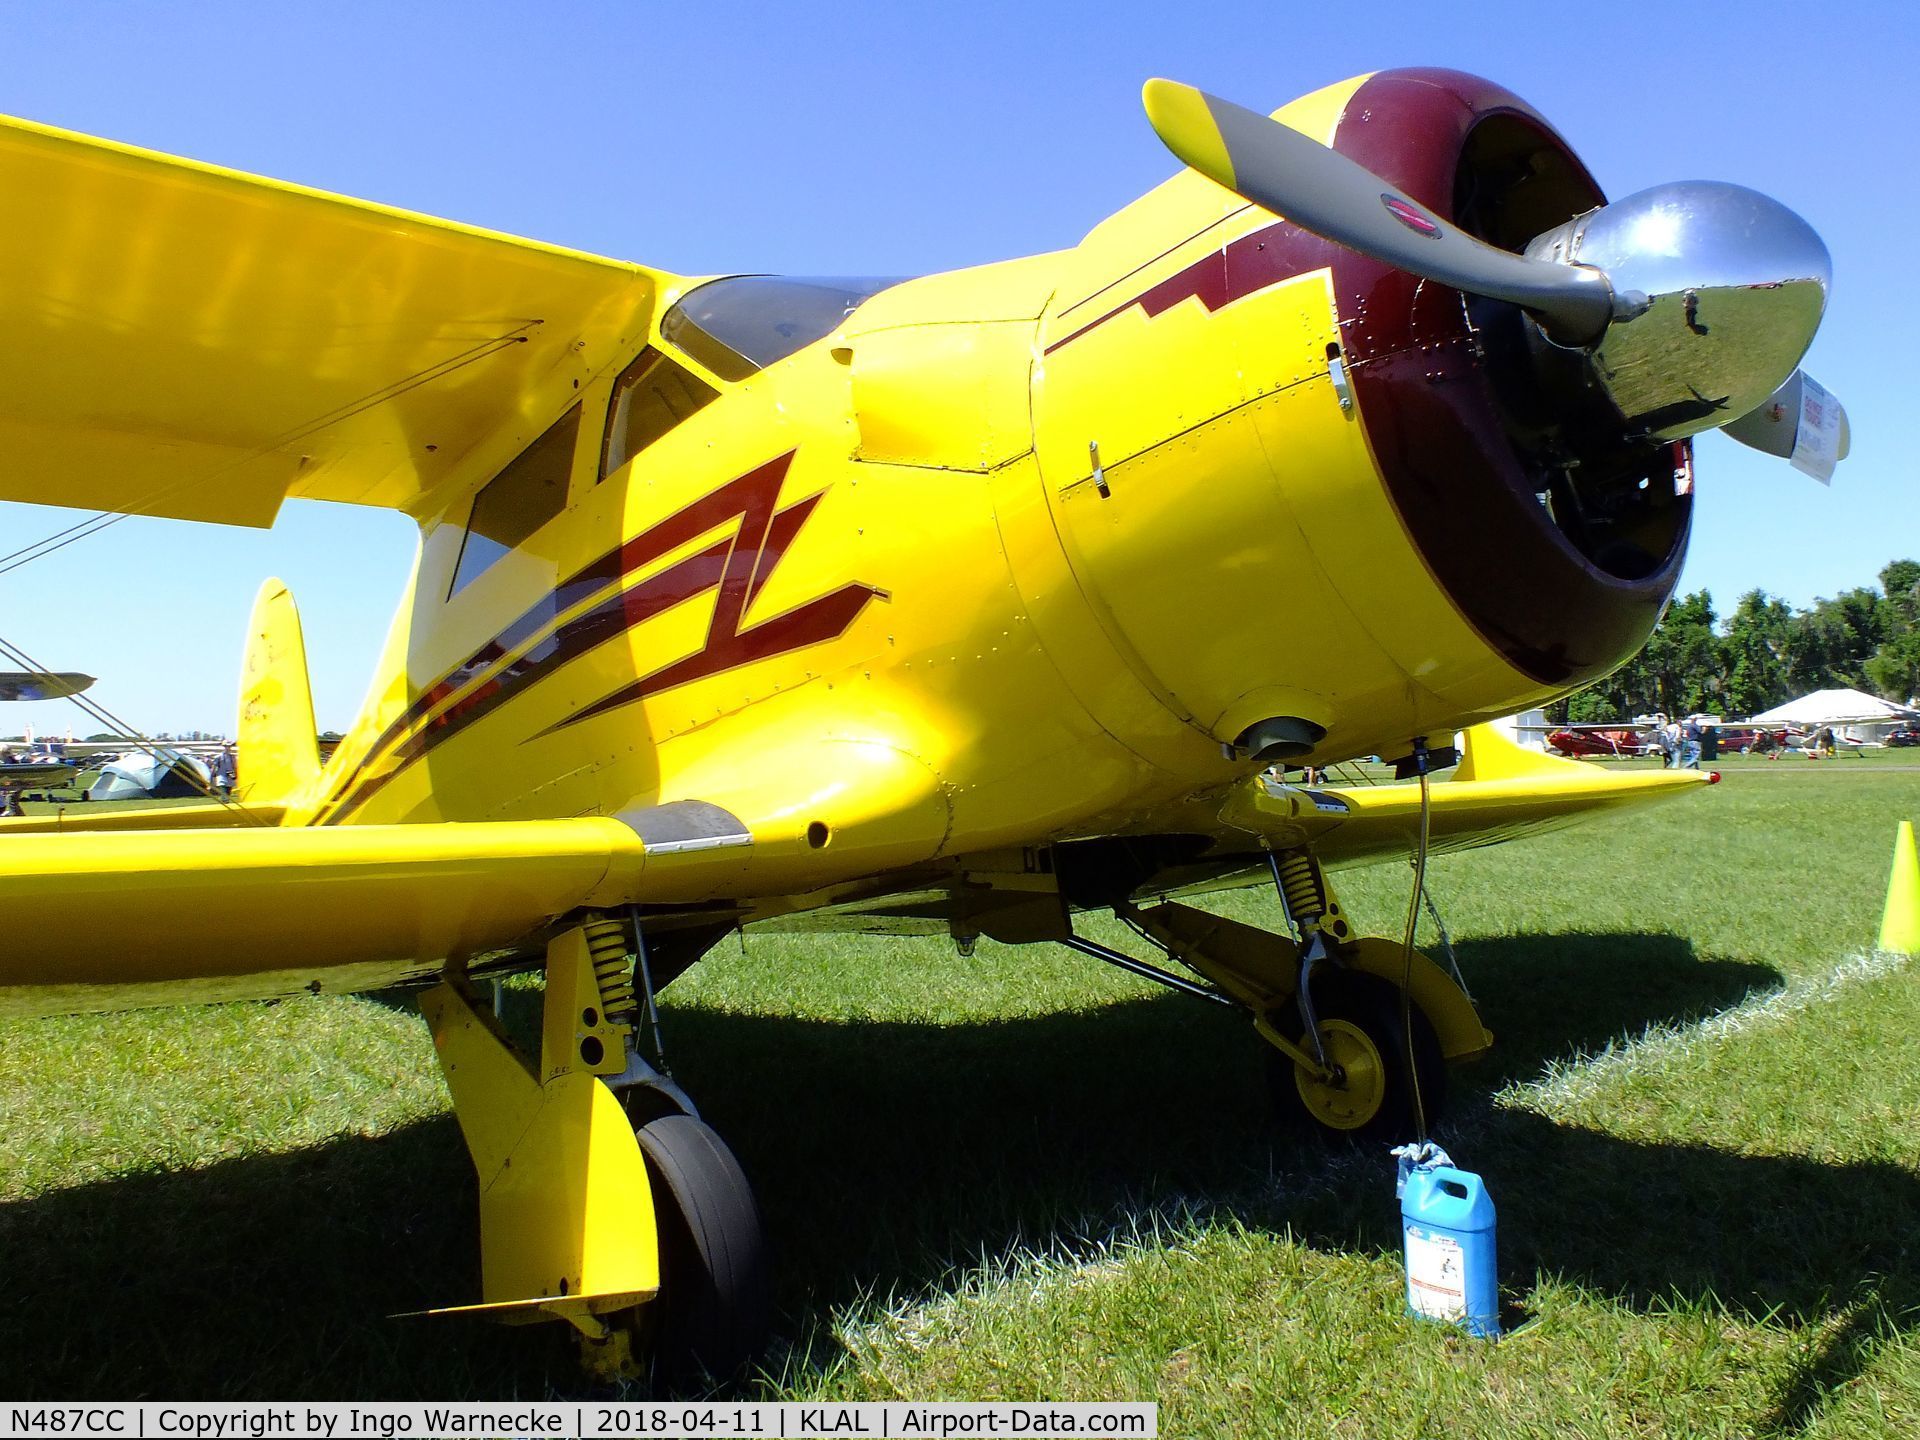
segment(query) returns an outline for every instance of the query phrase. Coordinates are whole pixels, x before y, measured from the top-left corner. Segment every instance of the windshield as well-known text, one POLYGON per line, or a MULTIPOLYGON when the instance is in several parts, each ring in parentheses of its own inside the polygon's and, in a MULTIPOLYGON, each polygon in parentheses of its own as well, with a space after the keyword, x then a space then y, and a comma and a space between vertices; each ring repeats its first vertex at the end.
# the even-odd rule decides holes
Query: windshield
POLYGON ((801 278, 755 275, 709 281, 686 294, 662 317, 661 337, 725 380, 740 380, 830 334, 858 306, 873 295, 900 282, 899 278, 801 278))

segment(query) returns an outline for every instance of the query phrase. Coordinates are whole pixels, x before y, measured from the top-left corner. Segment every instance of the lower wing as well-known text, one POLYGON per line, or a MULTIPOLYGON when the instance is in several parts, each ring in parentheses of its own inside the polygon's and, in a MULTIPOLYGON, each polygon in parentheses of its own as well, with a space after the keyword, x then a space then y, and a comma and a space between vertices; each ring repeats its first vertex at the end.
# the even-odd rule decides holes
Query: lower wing
MULTIPOLYGON (((731 904, 747 897, 792 896, 769 913, 807 910, 821 929, 893 928, 901 923, 942 928, 1010 885, 1010 898, 1031 902, 1035 878, 939 860, 949 820, 934 776, 902 751, 867 746, 834 784, 818 778, 834 766, 819 754, 790 773, 809 777, 807 801, 773 805, 762 782, 719 804, 687 798, 622 814, 549 820, 283 828, 222 816, 230 828, 211 828, 211 806, 70 816, 67 824, 115 827, 55 831, 44 821, 8 822, 0 841, 0 1015, 41 1014, 365 990, 427 977, 454 961, 536 953, 551 922, 576 911, 644 904, 657 913, 729 923, 754 907, 731 904), (864 875, 857 902, 819 887, 817 815, 826 815, 847 876, 864 875), (200 822, 187 829, 133 828, 170 825, 184 812, 200 822), (741 809, 763 817, 749 826, 735 815, 741 809)), ((1620 773, 1523 751, 1489 730, 1472 731, 1456 777, 1431 787, 1429 817, 1436 850, 1489 844, 1693 788, 1711 777, 1695 771, 1620 773)), ((1310 845, 1328 866, 1403 857, 1415 843, 1421 804, 1417 786, 1306 788, 1261 779, 1242 785, 1207 811, 1214 846, 1201 874, 1160 873, 1144 888, 1163 892, 1249 872, 1264 848, 1310 845)))
POLYGON ((537 820, 286 827, 256 823, 277 811, 219 805, 107 808, 0 823, 0 1017, 369 990, 437 974, 451 961, 512 965, 542 952, 549 925, 575 912, 645 905, 663 926, 732 924, 740 896, 797 896, 835 877, 883 876, 934 856, 949 830, 946 796, 933 772, 899 746, 846 739, 794 742, 768 773, 737 766, 717 768, 703 798, 675 798, 609 815, 537 820))
MULTIPOLYGON (((1593 764, 1522 749, 1488 726, 1467 730, 1462 762, 1452 778, 1429 786, 1429 824, 1432 849, 1442 852, 1494 844, 1561 827, 1584 818, 1686 793, 1718 777, 1698 770, 1612 771, 1593 764)), ((1281 784, 1262 779, 1239 790, 1221 814, 1227 826, 1271 846, 1311 845, 1324 865, 1339 867, 1407 856, 1416 842, 1421 806, 1417 785, 1316 787, 1281 784)))
POLYGON ((371 989, 437 973, 447 961, 533 945, 548 921, 577 909, 625 904, 645 896, 685 898, 734 868, 750 838, 736 820, 716 807, 683 801, 616 818, 315 828, 242 828, 35 834, 0 838, 0 1015, 47 1014, 371 989))

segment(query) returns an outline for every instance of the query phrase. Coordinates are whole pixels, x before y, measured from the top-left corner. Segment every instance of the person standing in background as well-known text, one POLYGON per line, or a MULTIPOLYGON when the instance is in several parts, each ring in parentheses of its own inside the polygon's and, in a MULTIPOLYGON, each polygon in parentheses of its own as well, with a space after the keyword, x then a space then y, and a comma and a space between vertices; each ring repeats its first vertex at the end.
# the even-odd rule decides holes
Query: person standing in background
POLYGON ((214 786, 221 795, 231 795, 237 779, 237 759, 233 742, 225 742, 212 760, 209 768, 214 786))

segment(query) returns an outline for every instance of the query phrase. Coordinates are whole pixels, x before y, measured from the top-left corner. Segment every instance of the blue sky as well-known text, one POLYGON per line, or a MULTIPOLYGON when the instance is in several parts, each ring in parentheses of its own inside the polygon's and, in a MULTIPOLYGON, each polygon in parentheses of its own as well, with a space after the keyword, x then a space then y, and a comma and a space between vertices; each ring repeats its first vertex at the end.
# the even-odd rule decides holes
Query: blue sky
MULTIPOLYGON (((0 112, 686 272, 915 274, 1064 246, 1174 168, 1140 113, 1139 84, 1154 73, 1187 80, 1262 109, 1351 74, 1404 64, 1445 64, 1498 79, 1546 113, 1614 196, 1665 180, 1717 177, 1767 191, 1809 218, 1833 251, 1837 289, 1807 367, 1849 406, 1855 450, 1830 491, 1715 434, 1698 443, 1700 503, 1686 587, 1708 586, 1723 610, 1754 585, 1801 603, 1870 579, 1890 557, 1920 553, 1920 513, 1907 446, 1916 366, 1903 345, 1920 330, 1911 255, 1920 225, 1920 123, 1914 116, 1920 13, 1905 5, 1613 5, 1585 11, 1506 2, 1440 6, 1161 3, 775 6, 590 3, 52 4, 0 8, 0 112)), ((279 573, 302 603, 321 725, 343 728, 356 708, 413 550, 412 525, 389 513, 294 502, 271 533, 136 518, 0 579, 0 633, 47 663, 101 675, 97 698, 146 730, 231 729, 244 622, 259 579, 279 573)), ((70 523, 72 512, 0 505, 4 550, 70 523)), ((7 707, 0 730, 96 728, 62 702, 7 707)))

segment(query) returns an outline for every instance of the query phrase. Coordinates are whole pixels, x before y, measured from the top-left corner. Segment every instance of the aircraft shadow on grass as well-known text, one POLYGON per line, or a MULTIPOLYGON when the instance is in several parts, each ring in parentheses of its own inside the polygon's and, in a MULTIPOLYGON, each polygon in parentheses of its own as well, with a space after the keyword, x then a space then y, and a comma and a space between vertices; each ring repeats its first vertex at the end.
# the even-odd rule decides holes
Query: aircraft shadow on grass
MULTIPOLYGON (((1398 1249, 1398 1226, 1385 1162, 1308 1184, 1326 1165, 1315 1142, 1275 1134, 1253 1037, 1233 1013, 1159 995, 1089 1010, 966 1025, 829 1022, 669 1007, 666 1036, 677 1072, 753 1174, 768 1213, 785 1333, 811 1363, 832 1358, 831 1312, 868 1295, 916 1294, 970 1262, 1025 1246, 1073 1250, 1092 1222, 1193 1199, 1339 1249, 1398 1249)), ((553 1336, 466 1321, 383 1318, 478 1295, 472 1174, 450 1117, 289 1154, 250 1156, 189 1171, 125 1176, 0 1206, 9 1303, 0 1313, 9 1394, 44 1398, 390 1398, 559 1393, 579 1385, 553 1336)), ((1891 1216, 1920 1214, 1920 1181, 1895 1165, 1744 1156, 1700 1146, 1641 1144, 1485 1104, 1493 1088, 1653 1023, 1696 1019, 1779 983, 1767 966, 1700 959, 1676 936, 1618 934, 1513 937, 1462 944, 1461 961, 1499 1039, 1494 1058, 1456 1074, 1456 1109, 1476 1116, 1472 1157, 1500 1196, 1503 1279, 1522 1291, 1548 1271, 1638 1306, 1709 1294, 1748 1316, 1838 1322, 1775 1418, 1788 1429, 1810 1417, 1820 1390, 1869 1362, 1873 1306, 1899 1317, 1920 1304, 1920 1267, 1891 1216), (1578 1174, 1583 1212, 1601 1207, 1613 1221, 1597 1233, 1554 1201, 1578 1174)))

